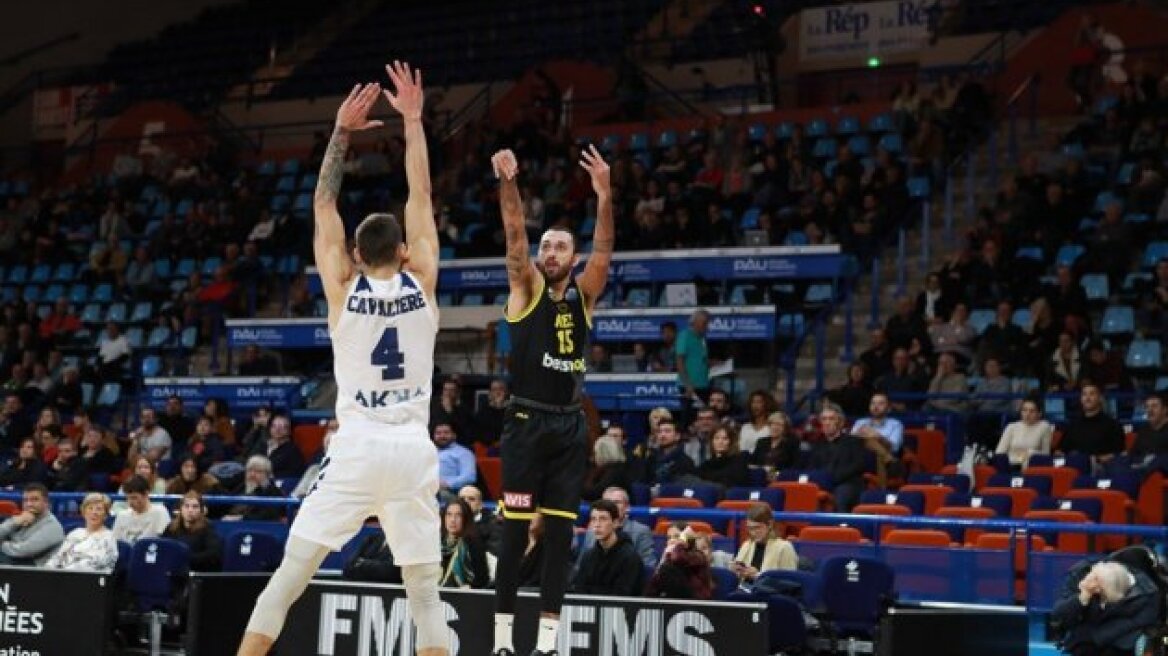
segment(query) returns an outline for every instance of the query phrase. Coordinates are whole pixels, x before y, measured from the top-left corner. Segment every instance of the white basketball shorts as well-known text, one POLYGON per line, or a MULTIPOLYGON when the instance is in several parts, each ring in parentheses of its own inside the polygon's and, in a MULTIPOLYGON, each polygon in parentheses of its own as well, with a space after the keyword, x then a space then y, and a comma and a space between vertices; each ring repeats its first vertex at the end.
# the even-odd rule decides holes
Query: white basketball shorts
POLYGON ((436 497, 439 487, 437 451, 424 425, 395 426, 347 419, 333 437, 316 482, 304 500, 290 530, 291 535, 328 547, 331 551, 339 551, 357 532, 369 516, 377 516, 396 564, 400 566, 440 562, 440 521, 436 497))

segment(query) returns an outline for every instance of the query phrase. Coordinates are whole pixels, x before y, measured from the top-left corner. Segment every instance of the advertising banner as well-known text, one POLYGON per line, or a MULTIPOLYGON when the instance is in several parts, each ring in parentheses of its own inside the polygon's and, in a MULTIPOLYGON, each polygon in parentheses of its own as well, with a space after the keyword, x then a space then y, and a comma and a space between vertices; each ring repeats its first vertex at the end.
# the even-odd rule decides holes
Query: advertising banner
POLYGON ((60 654, 101 656, 104 652, 110 618, 106 609, 112 609, 111 594, 111 578, 108 574, 0 566, 0 654, 16 656, 54 656, 60 654))
POLYGON ((938 0, 892 0, 880 2, 856 2, 823 6, 801 10, 799 20, 799 61, 819 61, 866 58, 920 50, 926 45, 930 37, 930 13, 939 11, 938 0))
POLYGON ((144 378, 144 389, 145 403, 156 409, 162 409, 170 396, 179 396, 187 406, 202 406, 209 398, 219 398, 225 400, 232 411, 252 410, 269 405, 280 407, 293 407, 299 404, 300 379, 293 377, 273 377, 269 378, 224 376, 204 378, 144 378))

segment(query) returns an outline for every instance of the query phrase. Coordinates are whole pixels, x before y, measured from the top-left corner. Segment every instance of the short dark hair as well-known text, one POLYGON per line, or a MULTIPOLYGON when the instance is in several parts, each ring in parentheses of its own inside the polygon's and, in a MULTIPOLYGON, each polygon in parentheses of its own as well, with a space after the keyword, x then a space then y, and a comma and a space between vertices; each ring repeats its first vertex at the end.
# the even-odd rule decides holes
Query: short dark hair
POLYGON ((371 267, 390 265, 397 261, 397 248, 403 241, 403 230, 398 220, 393 214, 383 213, 374 213, 366 217, 357 228, 355 238, 357 250, 364 264, 371 267))
POLYGON ((572 246, 573 255, 574 254, 579 252, 579 242, 575 233, 570 229, 566 227, 553 226, 545 230, 544 234, 555 231, 562 232, 568 235, 572 246))
POLYGON ((609 513, 611 519, 616 520, 621 516, 617 505, 611 501, 604 499, 600 499, 591 503, 591 510, 593 513, 597 511, 603 511, 609 513))
POLYGON ((678 431, 677 422, 671 418, 663 418, 657 421, 657 429, 664 425, 668 425, 672 426, 676 430, 678 431))
POLYGON ((24 486, 23 491, 24 493, 35 492, 40 494, 47 499, 49 496, 48 488, 43 484, 39 482, 30 482, 24 486))
POLYGON ((123 485, 123 494, 148 494, 150 490, 150 485, 143 477, 135 475, 126 481, 123 485))

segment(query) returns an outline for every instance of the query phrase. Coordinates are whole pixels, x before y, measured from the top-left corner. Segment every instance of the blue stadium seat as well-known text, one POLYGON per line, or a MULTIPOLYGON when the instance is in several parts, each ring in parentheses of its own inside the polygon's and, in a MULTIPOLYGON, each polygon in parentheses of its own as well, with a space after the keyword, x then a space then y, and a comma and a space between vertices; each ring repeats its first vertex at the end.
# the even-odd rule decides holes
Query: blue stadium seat
POLYGON ((1132 341, 1127 352, 1126 363, 1129 368, 1139 370, 1159 369, 1162 363, 1161 352, 1161 345, 1158 340, 1138 339, 1132 341))
POLYGON ((644 133, 635 133, 630 136, 629 145, 629 149, 635 152, 643 152, 649 149, 649 142, 648 135, 644 133))
POLYGON ((1013 503, 1009 496, 998 494, 975 494, 956 492, 946 495, 944 506, 967 507, 983 507, 992 509, 999 518, 1011 518, 1013 503))
POLYGON ((867 128, 870 133, 883 133, 892 132, 895 128, 891 114, 885 112, 873 116, 870 120, 867 128))
POLYGON ((113 299, 113 288, 111 284, 107 283, 100 283, 94 288, 91 300, 98 303, 110 303, 113 299))
POLYGON ((870 139, 861 134, 856 134, 854 138, 848 139, 848 148, 850 152, 858 158, 862 158, 866 155, 870 155, 872 151, 872 143, 870 139))
POLYGON ((670 148, 678 144, 678 140, 677 133, 672 130, 665 130, 659 136, 657 142, 658 148, 670 148))
POLYGON ((126 337, 128 345, 134 350, 140 350, 144 345, 144 330, 140 327, 135 326, 130 328, 126 332, 126 337))
POLYGON ((837 122, 836 129, 836 133, 844 136, 857 134, 860 130, 860 122, 858 118, 854 116, 842 116, 837 122))
POLYGON ((160 357, 156 355, 150 355, 143 358, 141 365, 141 375, 145 378, 158 377, 162 370, 162 361, 160 357))
POLYGON ((1156 378, 1154 385, 1154 390, 1158 392, 1168 389, 1168 376, 1160 376, 1156 378))
POLYGON ((1056 266, 1071 266, 1085 253, 1085 248, 1079 244, 1064 244, 1059 250, 1056 255, 1056 266))
POLYGON ((283 557, 283 543, 272 534, 260 531, 238 531, 227 536, 224 552, 223 572, 272 572, 277 568, 283 557))
POLYGON ((975 330, 976 334, 980 334, 984 332, 987 327, 995 321, 995 311, 990 309, 976 309, 970 312, 968 321, 969 325, 975 330))
POLYGON ((270 177, 275 175, 276 171, 276 163, 272 160, 263 160, 257 168, 257 175, 264 177, 270 177))
POLYGON ((52 267, 48 263, 35 266, 29 278, 29 282, 36 284, 44 284, 49 282, 52 274, 52 267))
POLYGON ((188 351, 193 351, 197 343, 197 330, 195 326, 191 326, 184 328, 180 336, 180 344, 183 350, 188 351))
POLYGON ((306 218, 311 214, 313 206, 313 194, 304 191, 296 196, 291 209, 294 216, 301 218, 306 218))
POLYGON ((148 301, 143 301, 135 304, 131 313, 130 322, 135 323, 139 323, 147 321, 152 318, 153 309, 152 304, 148 301))
POLYGON ((1136 169, 1136 164, 1133 162, 1126 162, 1122 164, 1117 172, 1116 179, 1117 184, 1122 185, 1129 185, 1133 182, 1136 169))
POLYGON ((786 141, 791 139, 795 131, 795 124, 790 121, 784 121, 775 127, 775 132, 776 138, 781 141, 786 141))
POLYGON ((48 286, 44 291, 42 295, 42 300, 47 303, 55 303, 57 299, 63 298, 63 297, 67 298, 65 288, 62 284, 54 283, 48 286))
POLYGON ((90 303, 83 308, 80 318, 83 324, 97 324, 101 323, 103 318, 102 307, 96 303, 90 303))
POLYGON ((891 566, 882 561, 869 558, 846 556, 834 556, 821 563, 823 601, 827 620, 836 636, 873 639, 877 630, 877 623, 894 591, 895 573, 891 566))
POLYGON ((296 255, 288 255, 278 259, 276 267, 276 273, 283 276, 290 276, 300 273, 301 267, 300 257, 296 255))
POLYGON ((812 153, 813 157, 819 159, 826 159, 833 158, 836 154, 838 146, 835 139, 827 137, 823 137, 814 142, 812 153))
POLYGON ((1151 219, 1150 215, 1146 213, 1136 212, 1132 212, 1124 215, 1123 219, 1126 223, 1138 225, 1148 223, 1151 219))
POLYGON ((579 235, 586 237, 592 237, 594 233, 596 221, 596 218, 592 216, 587 216, 581 225, 579 231, 579 235))
POLYGON ((1028 475, 1020 475, 1009 473, 1000 473, 990 476, 987 486, 1006 488, 1028 488, 1037 491, 1039 496, 1050 496, 1052 485, 1052 480, 1048 476, 1028 475))
POLYGON ((479 306, 484 305, 484 297, 482 293, 472 293, 474 292, 464 294, 459 305, 468 306, 479 306))
POLYGON ((269 207, 272 213, 282 213, 288 210, 291 203, 290 196, 286 194, 277 194, 272 197, 269 207))
POLYGON ((608 153, 613 152, 620 148, 622 141, 621 135, 611 134, 603 137, 599 146, 601 151, 608 153))
POLYGON ((805 246, 809 244, 809 240, 805 232, 794 230, 789 232, 784 239, 784 245, 789 246, 805 246))
POLYGON ((177 218, 181 220, 186 219, 188 214, 193 210, 194 206, 193 200, 189 198, 184 198, 179 200, 175 206, 173 212, 177 218))
POLYGON ((754 229, 758 227, 759 218, 761 214, 761 209, 757 207, 749 207, 741 217, 740 224, 741 229, 746 230, 754 229))
POLYGON ((878 143, 878 147, 893 155, 899 155, 903 150, 903 140, 899 134, 893 133, 882 135, 878 143))
POLYGON ((121 384, 114 382, 110 382, 102 385, 99 393, 94 403, 100 407, 113 407, 120 401, 121 395, 121 384))
POLYGON ((823 304, 830 303, 834 297, 834 292, 832 284, 828 283, 817 283, 809 286, 805 292, 804 302, 810 305, 823 304))
POLYGON ((907 183, 908 191, 911 198, 918 199, 928 198, 930 195, 930 184, 927 177, 919 176, 908 179, 907 183))
POLYGON ((1015 253, 1015 259, 1027 259, 1042 262, 1045 258, 1042 248, 1038 246, 1019 247, 1015 253))
POLYGON ((720 495, 720 488, 715 485, 702 485, 698 484, 684 485, 665 484, 660 486, 657 494, 658 498, 686 498, 699 500, 705 507, 713 508, 716 504, 720 495))
POLYGON ((314 172, 306 172, 301 176, 298 187, 299 191, 313 191, 316 185, 318 178, 318 174, 314 172))
POLYGON ((76 268, 74 264, 66 262, 58 265, 55 270, 52 279, 55 282, 59 282, 64 283, 73 281, 76 274, 76 268))
POLYGON ((76 306, 80 306, 86 304, 89 299, 89 287, 83 283, 75 283, 70 288, 68 296, 70 303, 76 306))
POLYGON ((755 143, 761 142, 764 138, 768 130, 765 125, 756 123, 748 127, 748 135, 750 140, 755 143))
POLYGON ((1110 191, 1101 191, 1096 197, 1094 205, 1094 213, 1101 213, 1105 211, 1107 207, 1115 203, 1122 205, 1123 201, 1110 191))
POLYGON ((280 165, 280 174, 285 175, 294 175, 298 173, 300 169, 300 160, 293 158, 288 158, 280 165))
POLYGON ((156 326, 150 331, 147 343, 147 348, 156 349, 165 347, 170 340, 171 336, 171 329, 165 326, 156 326))
POLYGON ((1168 259, 1168 241, 1154 241, 1149 243, 1145 249, 1141 265, 1145 268, 1153 268, 1161 259, 1168 259))
POLYGON ((1031 321, 1031 313, 1029 308, 1020 308, 1015 310, 1012 317, 1012 323, 1023 329, 1025 331, 1029 329, 1031 321))
POLYGON ((1122 336, 1131 335, 1134 331, 1134 311, 1132 307, 1126 306, 1110 306, 1105 309, 1099 328, 1100 334, 1104 336, 1122 336))
POLYGON ((203 277, 212 277, 220 266, 222 262, 221 258, 214 256, 204 259, 200 268, 200 272, 203 277))
POLYGON ((1086 274, 1080 279, 1080 283, 1087 297, 1088 301, 1097 302, 1104 302, 1110 297, 1108 279, 1106 274, 1086 274))
POLYGON ((127 315, 125 303, 118 302, 110 305, 107 311, 105 320, 108 322, 125 323, 127 315))
POLYGON ((26 283, 28 278, 28 267, 22 264, 13 266, 9 271, 7 281, 9 284, 16 285, 21 285, 26 283))
POLYGON ((811 139, 815 139, 827 136, 830 131, 827 121, 822 118, 816 118, 808 123, 805 130, 805 136, 811 139))
POLYGON ((1030 510, 1072 510, 1082 512, 1087 516, 1090 521, 1099 523, 1102 512, 1102 502, 1095 498, 1073 498, 1057 499, 1049 497, 1039 497, 1031 503, 1030 510))
POLYGON ((1065 399, 1060 397, 1050 396, 1044 400, 1044 415, 1049 421, 1056 422, 1062 422, 1066 420, 1066 408, 1065 399))
POLYGON ((82 383, 82 404, 87 407, 93 404, 95 389, 93 383, 82 383))

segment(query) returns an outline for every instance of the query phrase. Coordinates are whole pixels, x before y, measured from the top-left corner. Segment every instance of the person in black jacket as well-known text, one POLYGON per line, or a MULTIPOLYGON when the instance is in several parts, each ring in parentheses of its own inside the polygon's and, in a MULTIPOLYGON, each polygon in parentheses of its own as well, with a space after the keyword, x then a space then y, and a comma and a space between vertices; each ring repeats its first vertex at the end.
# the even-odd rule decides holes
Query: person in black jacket
POLYGON ((50 488, 57 492, 77 492, 84 491, 88 485, 88 462, 78 454, 77 447, 71 439, 66 437, 59 440, 57 457, 49 467, 50 488))
POLYGON ((487 445, 494 445, 498 443, 502 434, 503 418, 504 411, 507 405, 509 394, 505 380, 495 379, 490 382, 487 402, 478 409, 473 418, 475 440, 487 445))
POLYGON ((591 504, 589 527, 596 535, 596 544, 584 554, 578 569, 572 581, 571 588, 574 592, 584 594, 626 596, 640 596, 643 589, 644 568, 631 540, 616 527, 620 512, 613 502, 602 499, 591 504))
POLYGON ((681 437, 676 424, 673 419, 662 419, 656 427, 657 449, 650 454, 647 465, 648 474, 651 480, 646 482, 658 484, 665 484, 677 482, 681 479, 693 476, 696 472, 696 468, 692 460, 685 452, 680 442, 681 437))
POLYGON ((97 474, 104 474, 111 475, 116 473, 121 469, 121 464, 118 458, 109 448, 104 445, 103 436, 101 429, 91 424, 85 431, 82 437, 82 452, 80 458, 87 463, 87 470, 90 475, 97 474))
POLYGON ((1092 383, 1083 384, 1080 394, 1082 415, 1069 421, 1057 449, 1061 453, 1081 453, 1089 455, 1097 465, 1105 464, 1125 449, 1125 437, 1123 428, 1118 421, 1105 412, 1101 388, 1092 383))
POLYGON ((384 531, 376 530, 369 534, 362 542, 358 550, 345 566, 343 570, 343 577, 350 580, 396 584, 402 584, 401 568, 396 565, 393 555, 385 540, 384 531))
POLYGON ((716 428, 710 439, 711 457, 698 468, 698 476, 702 479, 726 488, 745 486, 749 484, 749 471, 746 456, 739 450, 739 435, 736 427, 723 425, 716 428))
POLYGON ((222 542, 207 518, 207 510, 201 494, 195 491, 189 491, 183 497, 179 513, 163 533, 162 537, 174 539, 187 544, 190 549, 190 570, 200 572, 214 572, 222 569, 222 542))
POLYGON ((800 439, 794 432, 789 417, 781 411, 775 411, 768 416, 769 437, 757 441, 752 457, 753 464, 779 470, 797 467, 800 453, 800 439))
POLYGON ((1131 653, 1141 632, 1158 624, 1163 604, 1156 584, 1142 571, 1119 562, 1106 561, 1095 564, 1078 584, 1078 593, 1067 597, 1056 604, 1052 612, 1052 620, 1068 631, 1063 647, 1073 656, 1116 656, 1131 653))
POLYGON ((845 416, 837 406, 826 404, 821 411, 819 417, 823 433, 823 440, 817 443, 812 451, 809 464, 810 468, 827 471, 832 481, 835 511, 847 513, 857 504, 864 486, 864 475, 866 467, 866 450, 860 439, 844 432, 845 416))
POLYGON ((614 486, 629 490, 632 482, 630 475, 629 466, 623 444, 623 428, 615 424, 609 426, 608 431, 597 439, 593 446, 593 467, 586 475, 581 499, 592 501, 601 498, 605 490, 614 486))
POLYGON ((27 437, 20 441, 18 454, 7 463, 0 471, 0 489, 16 489, 20 490, 30 483, 45 483, 47 475, 45 467, 38 452, 37 443, 33 437, 27 437))

